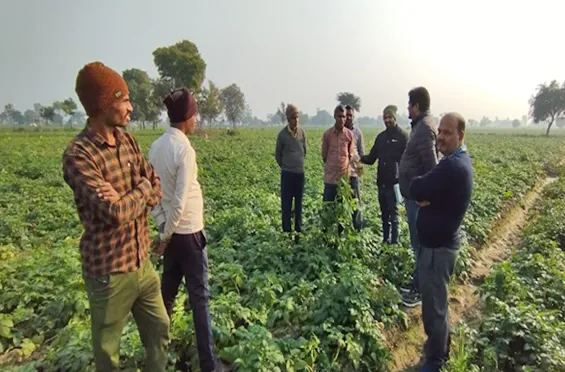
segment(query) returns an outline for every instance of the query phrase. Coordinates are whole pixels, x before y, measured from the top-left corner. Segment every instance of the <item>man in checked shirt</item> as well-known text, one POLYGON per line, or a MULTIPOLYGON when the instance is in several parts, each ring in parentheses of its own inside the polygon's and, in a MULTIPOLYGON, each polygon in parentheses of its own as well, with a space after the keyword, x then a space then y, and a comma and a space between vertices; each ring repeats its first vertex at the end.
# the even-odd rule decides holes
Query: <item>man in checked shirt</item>
MULTIPOLYGON (((345 126, 346 120, 346 109, 340 105, 335 108, 334 112, 335 124, 324 133, 322 140, 322 157, 324 164, 324 187, 323 202, 332 202, 336 199, 338 190, 337 184, 342 177, 346 177, 349 181, 351 162, 360 160, 357 152, 354 133, 345 126)), ((358 227, 353 220, 355 229, 358 229, 358 227)), ((353 219, 357 216, 354 212, 353 219)), ((340 226, 339 231, 342 231, 340 226)))
POLYGON ((88 116, 87 126, 69 144, 63 155, 64 179, 73 191, 78 213, 85 230, 80 243, 83 274, 90 304, 92 337, 95 361, 97 371, 113 371, 119 369, 119 349, 121 333, 131 311, 137 324, 145 351, 145 371, 165 371, 168 358, 169 320, 160 291, 160 280, 148 257, 148 250, 150 243, 148 216, 150 209, 158 203, 162 195, 160 181, 133 137, 120 129, 127 126, 132 111, 128 88, 121 75, 99 62, 93 62, 85 66, 78 74, 76 81, 76 92, 88 116))

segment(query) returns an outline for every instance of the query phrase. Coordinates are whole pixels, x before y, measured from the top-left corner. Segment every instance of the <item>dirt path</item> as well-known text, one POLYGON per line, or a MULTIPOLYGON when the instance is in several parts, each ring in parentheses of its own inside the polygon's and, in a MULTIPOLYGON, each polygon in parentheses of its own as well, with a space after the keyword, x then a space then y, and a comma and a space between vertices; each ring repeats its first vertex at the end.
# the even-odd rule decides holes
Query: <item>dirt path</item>
MULTIPOLYGON (((528 192, 522 200, 506 212, 503 217, 496 221, 486 244, 478 248, 473 256, 473 265, 470 270, 469 279, 466 283, 453 283, 450 293, 450 325, 455 325, 463 320, 471 324, 480 319, 482 303, 474 291, 481 284, 488 275, 492 265, 505 259, 512 247, 516 246, 521 241, 521 232, 526 222, 529 210, 540 196, 542 190, 557 178, 547 177, 541 181, 528 192)), ((421 306, 408 310, 409 326, 408 331, 392 330, 386 334, 392 354, 393 363, 390 367, 390 371, 401 371, 405 372, 416 371, 419 364, 425 339, 425 335, 421 321, 421 306)))

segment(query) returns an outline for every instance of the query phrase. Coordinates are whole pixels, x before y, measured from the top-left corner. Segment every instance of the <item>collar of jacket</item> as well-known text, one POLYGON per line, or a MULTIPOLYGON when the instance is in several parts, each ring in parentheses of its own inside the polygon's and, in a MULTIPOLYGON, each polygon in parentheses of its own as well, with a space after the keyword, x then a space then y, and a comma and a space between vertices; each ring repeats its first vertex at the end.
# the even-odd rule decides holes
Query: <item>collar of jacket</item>
POLYGON ((425 117, 430 115, 430 111, 426 111, 421 113, 420 114, 420 115, 416 117, 416 118, 411 121, 411 127, 413 128, 425 117))
POLYGON ((460 146, 455 150, 452 153, 444 155, 445 156, 441 159, 442 161, 446 159, 454 156, 458 154, 467 152, 467 148, 465 144, 463 144, 460 146))

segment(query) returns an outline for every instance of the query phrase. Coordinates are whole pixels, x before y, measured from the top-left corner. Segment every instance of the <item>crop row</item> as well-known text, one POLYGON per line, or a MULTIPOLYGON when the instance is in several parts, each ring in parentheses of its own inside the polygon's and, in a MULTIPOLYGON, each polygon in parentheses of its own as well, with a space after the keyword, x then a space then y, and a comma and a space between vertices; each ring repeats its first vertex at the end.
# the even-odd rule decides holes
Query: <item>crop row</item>
POLYGON ((565 212, 565 177, 549 186, 543 194, 543 198, 535 208, 525 229, 522 243, 513 250, 509 260, 498 265, 478 291, 485 302, 483 318, 476 330, 462 325, 460 332, 459 348, 448 370, 452 372, 463 371, 519 371, 526 370, 565 371, 565 223, 563 219, 565 212))

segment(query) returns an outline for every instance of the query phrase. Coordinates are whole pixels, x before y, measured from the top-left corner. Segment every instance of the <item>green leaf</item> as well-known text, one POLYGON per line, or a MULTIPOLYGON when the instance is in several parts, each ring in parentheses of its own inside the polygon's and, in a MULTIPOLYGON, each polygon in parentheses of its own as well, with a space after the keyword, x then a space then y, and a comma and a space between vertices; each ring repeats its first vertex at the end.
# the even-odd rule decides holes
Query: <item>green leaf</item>
POLYGON ((9 338, 10 336, 10 332, 14 325, 12 320, 8 318, 2 318, 4 319, 0 319, 0 336, 5 338, 9 338))
POLYGON ((24 357, 28 358, 36 349, 36 347, 35 343, 31 340, 27 338, 25 338, 20 345, 20 347, 24 356, 24 357))

